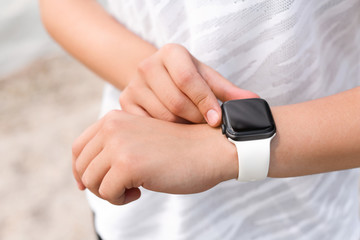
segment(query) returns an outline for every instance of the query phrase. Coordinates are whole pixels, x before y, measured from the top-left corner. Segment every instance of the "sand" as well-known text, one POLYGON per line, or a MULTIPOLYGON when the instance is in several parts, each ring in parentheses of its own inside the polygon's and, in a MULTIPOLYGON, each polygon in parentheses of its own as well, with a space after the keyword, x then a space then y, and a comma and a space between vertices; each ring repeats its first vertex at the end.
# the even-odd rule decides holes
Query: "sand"
POLYGON ((45 60, 40 60, 18 73, 0 80, 0 151, 2 158, 0 162, 0 239, 15 240, 34 239, 59 240, 84 239, 91 240, 95 239, 92 226, 91 212, 86 201, 84 192, 77 190, 71 171, 71 145, 74 139, 88 126, 96 120, 99 109, 103 83, 100 79, 70 57, 64 55, 45 60))

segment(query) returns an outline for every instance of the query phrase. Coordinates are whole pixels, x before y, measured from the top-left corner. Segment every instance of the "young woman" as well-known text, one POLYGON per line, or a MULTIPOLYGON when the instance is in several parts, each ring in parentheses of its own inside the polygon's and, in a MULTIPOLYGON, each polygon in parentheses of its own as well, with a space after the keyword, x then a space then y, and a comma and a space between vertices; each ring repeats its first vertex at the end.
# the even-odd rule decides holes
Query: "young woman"
POLYGON ((212 0, 190 1, 134 1, 108 0, 109 14, 94 0, 40 0, 43 20, 51 35, 69 52, 109 82, 104 91, 102 115, 111 110, 120 108, 118 98, 124 111, 111 111, 83 133, 74 143, 73 152, 74 174, 80 189, 88 189, 89 202, 95 214, 95 229, 103 239, 358 239, 360 235, 358 209, 358 169, 352 169, 360 166, 360 78, 360 0, 313 0, 305 1, 295 0, 272 1, 268 0, 236 1, 212 0), (219 127, 222 115, 218 100, 224 101, 241 98, 255 98, 259 96, 269 101, 278 132, 270 144, 270 164, 267 180, 243 183, 230 180, 238 177, 237 148, 222 135, 219 127))

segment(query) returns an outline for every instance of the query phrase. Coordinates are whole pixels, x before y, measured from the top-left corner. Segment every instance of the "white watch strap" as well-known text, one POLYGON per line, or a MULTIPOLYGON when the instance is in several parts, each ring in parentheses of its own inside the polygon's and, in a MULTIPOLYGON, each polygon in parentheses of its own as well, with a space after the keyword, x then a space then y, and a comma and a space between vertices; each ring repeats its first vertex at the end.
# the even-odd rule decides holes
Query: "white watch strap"
POLYGON ((236 180, 245 182, 252 181, 261 180, 266 178, 268 174, 270 157, 270 143, 275 134, 272 137, 264 139, 257 140, 241 141, 235 141, 229 138, 228 139, 236 146, 238 155, 238 168, 239 166, 238 179, 236 180))

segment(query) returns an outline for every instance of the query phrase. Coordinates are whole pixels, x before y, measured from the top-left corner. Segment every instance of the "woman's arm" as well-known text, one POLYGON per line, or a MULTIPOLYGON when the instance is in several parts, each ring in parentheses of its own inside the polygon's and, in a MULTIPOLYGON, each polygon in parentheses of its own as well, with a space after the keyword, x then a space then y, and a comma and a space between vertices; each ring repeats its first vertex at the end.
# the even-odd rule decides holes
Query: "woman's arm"
POLYGON ((197 123, 206 121, 212 126, 218 126, 221 121, 221 111, 217 99, 228 100, 236 98, 257 97, 254 93, 238 88, 214 70, 197 60, 182 46, 175 44, 168 44, 158 50, 153 46, 128 30, 114 19, 94 0, 40 0, 40 4, 43 21, 50 34, 70 53, 106 80, 121 90, 125 90, 122 95, 121 104, 123 109, 132 114, 149 116, 169 121, 180 122, 188 121, 197 123))
POLYGON ((271 144, 271 156, 269 177, 290 177, 360 167, 360 86, 356 88, 327 97, 315 100, 297 104, 278 107, 272 109, 277 127, 277 134, 271 144))
MULTIPOLYGON (((238 171, 237 155, 235 146, 227 140, 218 128, 213 128, 203 124, 192 125, 172 123, 150 118, 134 116, 120 111, 113 111, 85 131, 73 145, 73 170, 80 189, 87 188, 95 194, 115 204, 125 204, 135 200, 140 197, 139 186, 155 191, 171 193, 194 193, 204 191, 223 181, 236 178, 238 171)), ((269 177, 290 177, 360 167, 360 87, 334 95, 309 102, 272 108, 277 128, 277 134, 271 144, 271 155, 269 177)))
POLYGON ((43 22, 50 35, 71 54, 107 81, 120 89, 124 89, 130 80, 136 73, 138 63, 158 50, 153 46, 128 30, 107 13, 95 0, 39 0, 43 22))

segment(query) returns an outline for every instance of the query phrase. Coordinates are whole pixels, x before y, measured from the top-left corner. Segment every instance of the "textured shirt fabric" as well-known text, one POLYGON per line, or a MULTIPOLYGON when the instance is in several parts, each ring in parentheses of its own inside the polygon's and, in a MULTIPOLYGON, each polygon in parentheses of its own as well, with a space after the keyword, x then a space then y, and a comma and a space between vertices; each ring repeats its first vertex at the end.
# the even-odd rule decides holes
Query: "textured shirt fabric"
MULTIPOLYGON (((178 43, 183 45, 198 59, 215 69, 228 79, 240 87, 256 92, 273 106, 296 103, 331 95, 360 85, 360 0, 174 0, 151 0, 147 1, 133 0, 108 0, 110 12, 120 22, 133 32, 160 48, 167 43, 178 43)), ((314 240, 322 239, 343 240, 359 239, 360 233, 358 201, 358 169, 348 170, 293 178, 271 179, 248 183, 240 183, 235 180, 224 182, 203 193, 188 195, 176 195, 157 193, 142 189, 142 198, 125 206, 114 206, 88 192, 88 196, 91 207, 95 213, 95 225, 98 232, 105 240, 132 239, 220 239, 224 240, 239 239, 291 240, 295 239, 314 240)), ((120 92, 108 84, 105 89, 102 110, 102 114, 114 108, 119 108, 118 99, 120 92)))

